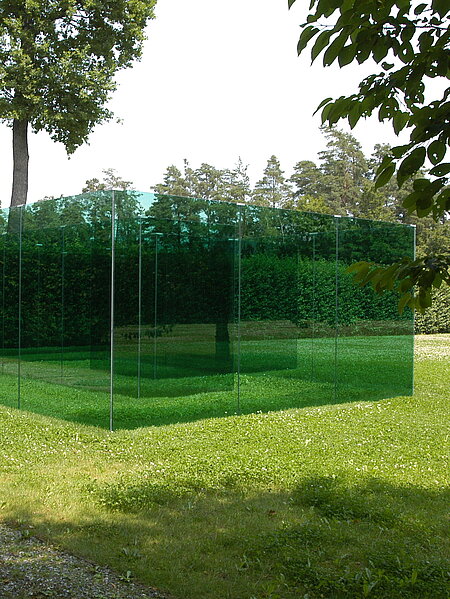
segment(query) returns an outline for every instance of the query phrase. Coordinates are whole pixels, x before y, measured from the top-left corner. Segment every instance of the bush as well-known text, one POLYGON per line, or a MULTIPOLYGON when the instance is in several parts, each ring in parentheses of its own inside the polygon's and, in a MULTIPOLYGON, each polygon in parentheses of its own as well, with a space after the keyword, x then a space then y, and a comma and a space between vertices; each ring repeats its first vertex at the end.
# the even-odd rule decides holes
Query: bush
POLYGON ((416 334, 425 334, 450 333, 450 286, 444 284, 440 289, 436 290, 433 296, 433 302, 431 307, 424 314, 416 313, 415 326, 415 330, 416 334))
POLYGON ((257 253, 242 259, 242 279, 241 316, 242 320, 290 320, 305 328, 312 321, 334 327, 336 320, 336 307, 338 311, 338 323, 345 326, 363 321, 389 322, 410 321, 411 313, 406 309, 401 316, 398 311, 398 297, 392 292, 386 292, 381 295, 375 294, 370 287, 361 288, 355 285, 352 276, 346 272, 347 264, 333 260, 318 259, 314 261, 306 258, 298 260, 296 256, 280 256, 269 254, 257 253), (336 282, 338 286, 338 296, 336 299, 336 282))

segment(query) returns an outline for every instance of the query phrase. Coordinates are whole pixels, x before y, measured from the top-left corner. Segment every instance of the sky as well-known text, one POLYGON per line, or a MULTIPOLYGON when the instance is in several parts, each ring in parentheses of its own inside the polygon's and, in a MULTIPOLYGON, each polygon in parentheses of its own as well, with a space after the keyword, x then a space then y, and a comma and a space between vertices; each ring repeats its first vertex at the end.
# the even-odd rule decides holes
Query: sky
MULTIPOLYGON (((82 146, 68 159, 63 144, 53 143, 46 133, 29 135, 30 167, 29 202, 48 196, 79 194, 85 181, 94 177, 101 178, 103 169, 114 168, 123 179, 132 181, 135 189, 147 191, 160 182, 167 167, 173 164, 182 170, 184 158, 195 168, 206 162, 218 168, 232 168, 240 157, 249 167, 248 171, 253 185, 261 177, 269 156, 276 154, 287 177, 291 175, 294 164, 300 160, 316 160, 318 151, 324 148, 324 139, 319 130, 320 116, 312 114, 323 98, 356 92, 358 82, 371 71, 374 65, 323 68, 319 62, 311 67, 308 52, 297 58, 296 47, 307 4, 306 0, 298 0, 289 11, 286 0, 229 0, 222 2, 207 0, 158 0, 155 19, 149 22, 142 60, 117 76, 118 88, 108 105, 121 123, 111 122, 94 127, 87 145, 82 146)), ((0 124, 0 195, 2 208, 9 206, 12 175, 11 129, 0 124)), ((396 143, 397 139, 388 125, 382 125, 375 118, 357 125, 353 132, 368 155, 376 143, 396 143)))

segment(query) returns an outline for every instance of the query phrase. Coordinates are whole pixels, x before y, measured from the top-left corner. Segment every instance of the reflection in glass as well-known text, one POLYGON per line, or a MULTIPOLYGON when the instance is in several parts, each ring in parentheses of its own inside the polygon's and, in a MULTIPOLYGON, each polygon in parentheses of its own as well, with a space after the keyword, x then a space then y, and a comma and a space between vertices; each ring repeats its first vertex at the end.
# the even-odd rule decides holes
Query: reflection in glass
POLYGON ((0 213, 1 333, 0 403, 109 429, 154 425, 261 410, 265 411, 358 400, 369 400, 412 392, 413 354, 413 320, 411 312, 398 313, 396 294, 374 295, 370 289, 355 287, 346 267, 363 259, 384 265, 414 252, 414 229, 406 226, 341 217, 136 192, 99 192, 51 200, 0 213))

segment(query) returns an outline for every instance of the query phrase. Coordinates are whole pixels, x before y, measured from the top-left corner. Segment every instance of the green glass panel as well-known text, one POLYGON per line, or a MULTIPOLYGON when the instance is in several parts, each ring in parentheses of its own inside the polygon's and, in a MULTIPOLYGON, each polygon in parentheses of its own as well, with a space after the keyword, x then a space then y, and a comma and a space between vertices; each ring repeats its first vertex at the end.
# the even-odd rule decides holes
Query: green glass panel
MULTIPOLYGON (((109 419, 109 361, 102 356, 101 364, 96 365, 92 348, 92 329, 99 310, 96 304, 105 300, 105 295, 100 285, 105 284, 103 272, 100 279, 95 279, 95 262, 93 255, 96 248, 93 229, 91 225, 86 222, 82 224, 67 226, 62 229, 61 263, 63 308, 62 313, 61 374, 60 384, 72 387, 70 392, 65 393, 65 409, 70 419, 89 424, 107 427, 109 419)), ((106 262, 105 267, 110 274, 110 266, 106 262)))
MULTIPOLYGON (((41 226, 39 211, 32 206, 23 208, 22 252, 21 284, 22 288, 21 312, 22 316, 21 339, 21 407, 26 410, 49 414, 57 417, 61 416, 61 402, 50 394, 46 394, 45 387, 35 381, 59 382, 61 371, 61 327, 62 323, 61 270, 61 228, 41 226)), ((49 205, 45 213, 50 216, 49 205)))
MULTIPOLYGON (((108 274, 108 265, 103 260, 99 268, 96 254, 97 248, 91 214, 97 211, 98 198, 84 197, 43 202, 23 208, 21 278, 21 308, 20 385, 21 407, 31 411, 97 426, 107 426, 109 421, 109 364, 105 372, 93 365, 99 353, 99 334, 105 336, 104 326, 99 325, 100 303, 104 290, 105 278, 108 274), (64 220, 74 224, 61 225, 64 220)), ((106 230, 107 224, 102 227, 97 222, 97 230, 106 230)), ((99 251, 101 261, 105 252, 99 251)), ((100 347, 104 361, 104 347, 100 347)))
POLYGON ((410 312, 398 315, 396 294, 374 295, 370 289, 356 287, 346 269, 353 262, 366 259, 384 265, 414 252, 414 229, 406 226, 262 207, 126 191, 94 193, 42 202, 0 213, 1 349, 0 399, 1 403, 100 427, 128 428, 244 412, 279 409, 385 397, 413 392, 413 320, 410 312))
POLYGON ((111 313, 113 236, 112 227, 112 192, 99 192, 91 195, 87 204, 87 219, 91 227, 91 234, 89 247, 90 303, 90 376, 88 382, 88 389, 97 399, 90 409, 86 407, 85 412, 86 417, 96 419, 99 426, 112 428, 110 396, 111 388, 111 313))
POLYGON ((19 229, 21 217, 20 209, 2 210, 0 221, 2 232, 0 238, 1 284, 1 367, 0 402, 4 405, 16 408, 19 404, 19 387, 18 383, 19 365, 19 301, 20 293, 19 289, 20 275, 20 234, 19 229))
POLYGON ((327 403, 332 399, 334 391, 335 321, 334 283, 335 279, 335 237, 333 219, 329 217, 256 207, 246 207, 241 214, 241 230, 242 234, 240 272, 239 377, 240 407, 242 411, 269 410, 327 403), (314 301, 326 298, 318 310, 314 301), (327 296, 331 288, 332 297, 327 296))
POLYGON ((203 217, 188 221, 170 220, 149 216, 127 220, 121 218, 119 210, 116 238, 115 312, 114 415, 115 428, 174 422, 235 412, 232 335, 234 288, 233 271, 236 239, 226 237, 229 230, 215 220, 212 228, 213 212, 209 211, 209 219, 203 217))
POLYGON ((139 369, 139 358, 141 342, 141 332, 139 328, 140 293, 139 288, 142 263, 140 251, 141 224, 139 219, 131 220, 118 220, 116 226, 114 266, 115 270, 114 307, 114 371, 115 377, 114 386, 115 392, 132 397, 138 397, 139 393, 138 379, 139 369))
POLYGON ((235 244, 234 240, 209 239, 185 233, 181 235, 146 230, 142 240, 143 263, 149 267, 143 269, 142 286, 142 326, 143 338, 141 360, 141 394, 149 407, 147 419, 153 422, 172 422, 235 413, 235 404, 233 393, 233 352, 231 324, 233 320, 233 259, 235 244))
POLYGON ((354 284, 353 277, 345 271, 349 264, 363 260, 381 265, 389 264, 405 256, 414 257, 414 228, 407 226, 354 219, 346 219, 339 222, 339 251, 338 312, 337 395, 338 401, 381 399, 386 397, 411 394, 413 378, 413 341, 414 337, 413 314, 407 307, 401 315, 398 310, 399 295, 394 292, 375 294, 371 287, 360 288, 354 284))

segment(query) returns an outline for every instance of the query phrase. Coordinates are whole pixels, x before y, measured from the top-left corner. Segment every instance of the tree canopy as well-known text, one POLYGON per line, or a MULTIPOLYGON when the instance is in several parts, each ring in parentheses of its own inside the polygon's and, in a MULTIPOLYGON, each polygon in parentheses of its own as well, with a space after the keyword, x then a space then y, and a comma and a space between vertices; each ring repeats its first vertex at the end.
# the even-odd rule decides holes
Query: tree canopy
MULTIPOLYGON (((380 2, 373 0, 311 0, 307 21, 301 25, 302 30, 297 47, 299 54, 312 45, 311 58, 313 62, 321 56, 325 67, 337 62, 341 68, 354 62, 361 64, 373 58, 380 70, 361 80, 358 91, 351 95, 324 99, 317 109, 322 111, 322 122, 332 126, 341 119, 347 119, 352 128, 362 119, 377 113, 380 121, 390 121, 397 135, 403 130, 409 132, 409 141, 405 144, 391 148, 379 164, 376 174, 375 189, 388 184, 395 174, 399 188, 413 178, 412 189, 403 199, 403 207, 411 214, 415 212, 418 217, 431 217, 437 222, 447 220, 450 207, 450 190, 449 184, 450 163, 445 161, 450 138, 450 86, 437 96, 429 97, 429 81, 433 79, 448 81, 450 70, 450 6, 447 0, 431 0, 421 3, 410 0, 387 0, 380 2), (420 173, 429 160, 431 168, 426 175, 420 173)), ((361 284, 371 283, 378 292, 398 285, 402 295, 400 306, 409 305, 423 310, 431 304, 431 287, 439 287, 444 281, 450 284, 450 254, 446 252, 411 260, 406 260, 382 269, 366 263, 355 264, 356 275, 361 284), (419 292, 415 295, 411 290, 416 286, 419 292)), ((296 0, 288 0, 289 8, 296 0)))
POLYGON ((130 66, 132 61, 140 57, 146 23, 153 15, 155 0, 10 0, 1 3, 0 12, 0 119, 13 127, 14 163, 15 167, 11 205, 26 203, 28 164, 27 131, 29 124, 34 132, 45 130, 54 141, 63 143, 69 154, 85 141, 94 125, 112 118, 112 113, 105 105, 115 87, 114 76, 117 70, 130 66))

